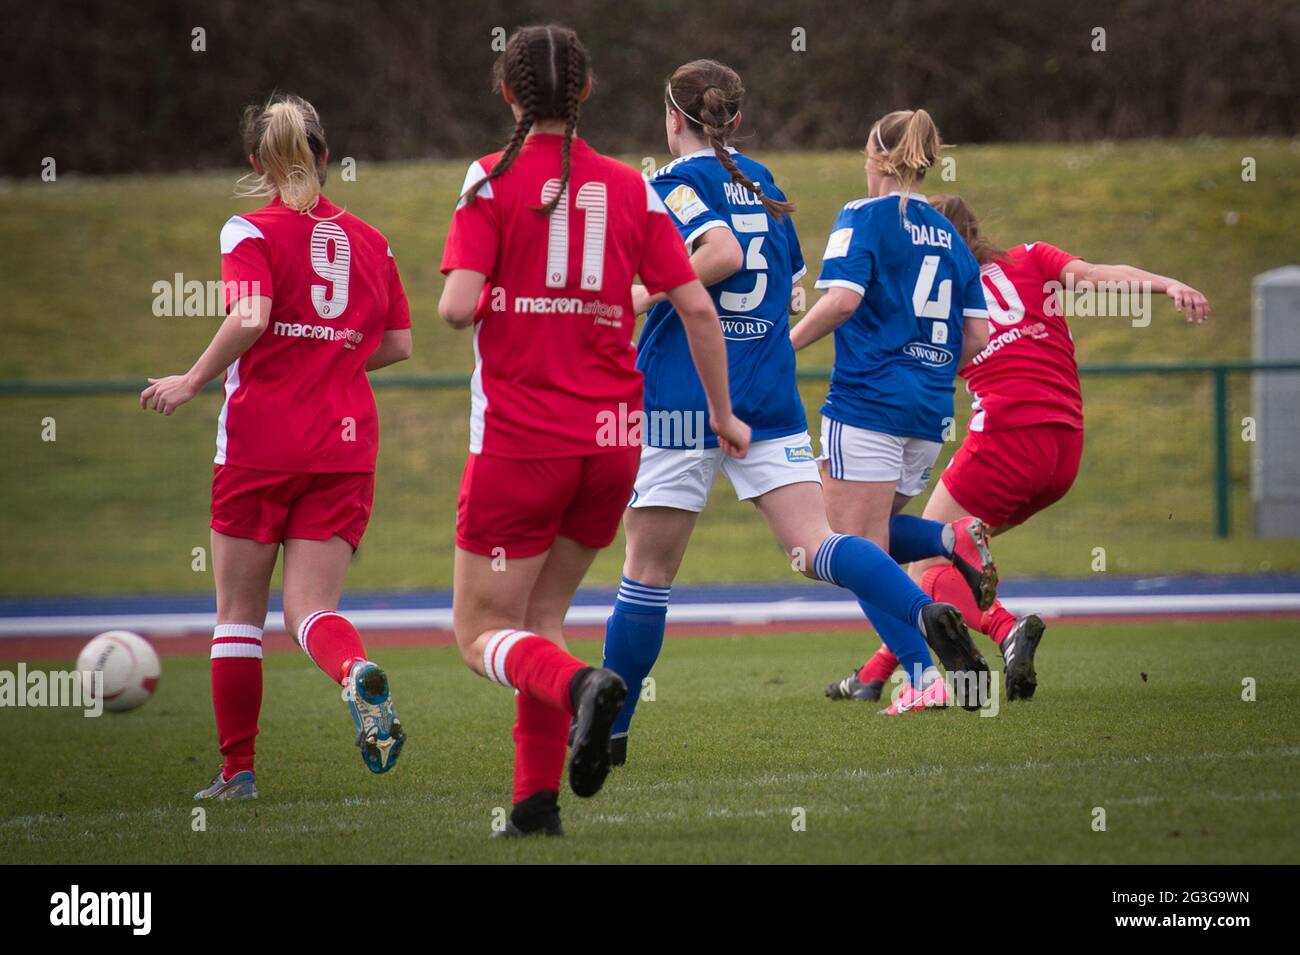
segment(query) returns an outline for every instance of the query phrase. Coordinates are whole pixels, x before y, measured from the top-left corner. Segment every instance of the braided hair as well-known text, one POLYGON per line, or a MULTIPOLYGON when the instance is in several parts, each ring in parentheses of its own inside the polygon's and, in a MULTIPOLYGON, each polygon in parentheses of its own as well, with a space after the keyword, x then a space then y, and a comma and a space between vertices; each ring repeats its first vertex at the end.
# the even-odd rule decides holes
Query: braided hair
POLYGON ((515 31, 494 66, 493 81, 495 90, 508 89, 518 104, 520 115, 500 158, 489 173, 471 186, 462 198, 472 201, 485 184, 505 174, 516 160, 533 125, 542 120, 564 120, 560 188, 537 210, 548 216, 565 196, 571 173, 571 149, 579 117, 582 95, 590 77, 589 59, 586 50, 573 30, 557 25, 523 27, 515 31))
POLYGON ((762 183, 744 176, 726 147, 738 124, 744 89, 739 76, 734 70, 714 60, 702 59, 687 63, 677 69, 667 81, 665 100, 667 106, 677 111, 691 128, 700 132, 709 141, 716 157, 735 183, 757 197, 770 215, 780 220, 797 209, 793 202, 779 200, 763 193, 762 183))

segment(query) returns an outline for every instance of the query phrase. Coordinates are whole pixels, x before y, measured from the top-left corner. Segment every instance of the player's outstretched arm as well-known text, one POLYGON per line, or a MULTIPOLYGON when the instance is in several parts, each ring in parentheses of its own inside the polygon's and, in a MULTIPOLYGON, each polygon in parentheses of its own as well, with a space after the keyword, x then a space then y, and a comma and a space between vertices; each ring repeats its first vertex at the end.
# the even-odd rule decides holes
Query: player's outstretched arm
POLYGON ((806 316, 791 329, 790 338, 795 351, 799 351, 831 333, 848 319, 860 305, 863 296, 852 290, 841 286, 833 286, 815 303, 806 316))
POLYGON ((253 296, 238 300, 231 309, 212 341, 191 369, 184 374, 155 379, 149 377, 149 385, 140 393, 141 409, 152 410, 169 416, 179 407, 190 400, 252 346, 267 328, 272 300, 265 296, 253 296))
POLYGON ((1138 283, 1149 283, 1151 290, 1169 295, 1177 311, 1184 312, 1187 322, 1202 323, 1209 317, 1211 309, 1206 297, 1199 291, 1175 279, 1146 271, 1129 265, 1113 265, 1090 263, 1081 259, 1075 259, 1068 262, 1062 267, 1061 282, 1067 285, 1071 279, 1076 287, 1083 282, 1093 283, 1108 282, 1133 284, 1138 283))
POLYGON ((454 269, 447 275, 438 308, 439 314, 448 324, 457 329, 466 328, 473 324, 478 303, 488 277, 483 273, 466 269, 454 269))
POLYGON ((711 428, 719 438, 720 448, 731 457, 743 458, 747 452, 750 440, 750 428, 733 414, 729 390, 727 350, 717 313, 712 300, 702 283, 698 279, 668 291, 668 297, 683 324, 693 361, 707 397, 711 428))

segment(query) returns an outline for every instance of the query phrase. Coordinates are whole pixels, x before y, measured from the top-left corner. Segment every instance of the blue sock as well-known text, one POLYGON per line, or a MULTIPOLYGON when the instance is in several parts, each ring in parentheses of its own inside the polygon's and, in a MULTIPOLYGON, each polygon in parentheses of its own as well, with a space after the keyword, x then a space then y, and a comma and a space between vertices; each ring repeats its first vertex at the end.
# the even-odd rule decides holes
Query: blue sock
POLYGON ((952 557, 951 551, 944 541, 945 524, 911 515, 899 514, 891 518, 889 529, 890 556, 901 565, 933 557, 952 557))
POLYGON ((908 678, 915 686, 923 687, 922 677, 933 664, 927 645, 917 629, 900 621, 867 602, 859 600, 859 605, 885 644, 898 659, 908 678), (906 650, 906 656, 900 647, 906 650))
POLYGON ((628 686, 628 693, 624 706, 613 725, 611 736, 627 735, 644 681, 655 664, 663 643, 670 587, 654 587, 642 585, 623 576, 613 612, 607 621, 602 665, 620 675, 628 686))
POLYGON ((832 534, 820 546, 814 559, 814 571, 819 578, 850 590, 858 597, 884 642, 911 674, 919 662, 922 672, 934 665, 925 639, 917 628, 921 609, 933 602, 892 558, 871 541, 855 536, 832 534))

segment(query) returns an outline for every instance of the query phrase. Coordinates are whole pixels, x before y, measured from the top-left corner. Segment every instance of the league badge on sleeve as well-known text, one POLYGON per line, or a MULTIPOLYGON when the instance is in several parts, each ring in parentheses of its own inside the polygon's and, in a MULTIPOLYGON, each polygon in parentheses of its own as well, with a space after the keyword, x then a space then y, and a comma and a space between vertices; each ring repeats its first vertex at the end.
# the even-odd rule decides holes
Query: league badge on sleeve
POLYGON ((833 231, 830 236, 823 256, 823 260, 845 257, 848 252, 854 230, 850 226, 833 231))
POLYGON ((688 223, 697 216, 708 211, 707 207, 700 199, 696 192, 690 186, 680 185, 674 189, 664 198, 664 202, 678 220, 684 224, 688 223))

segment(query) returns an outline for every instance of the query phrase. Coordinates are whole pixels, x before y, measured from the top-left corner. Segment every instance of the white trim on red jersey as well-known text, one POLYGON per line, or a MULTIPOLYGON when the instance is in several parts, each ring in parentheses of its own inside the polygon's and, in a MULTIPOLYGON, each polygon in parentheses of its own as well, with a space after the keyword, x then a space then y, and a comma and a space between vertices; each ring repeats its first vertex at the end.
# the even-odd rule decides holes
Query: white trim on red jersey
POLYGON ((226 462, 227 434, 226 425, 230 400, 240 385, 239 366, 239 360, 238 358, 228 367, 224 386, 225 396, 218 419, 215 464, 223 466, 226 462))
POLYGON ((221 254, 230 254, 242 240, 249 238, 266 238, 261 230, 250 221, 241 216, 233 216, 223 225, 220 235, 221 254))
POLYGON ((485 427, 485 415, 488 405, 487 399, 483 386, 482 358, 479 350, 478 339, 481 323, 475 323, 473 335, 473 346, 475 361, 475 367, 470 380, 471 400, 470 453, 481 454, 485 427))
MULTIPOLYGON (((465 205, 468 201, 465 195, 474 185, 482 179, 486 179, 488 174, 480 162, 476 160, 469 167, 460 193, 461 197, 456 205, 458 209, 465 205)), ((493 198, 493 190, 490 181, 482 187, 477 194, 477 198, 489 199, 493 198)))

